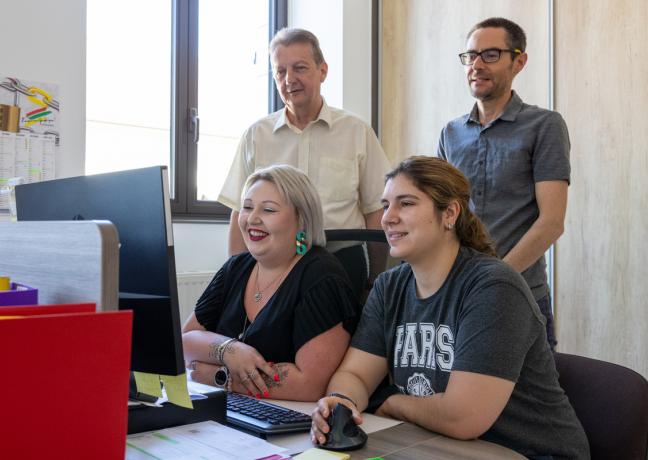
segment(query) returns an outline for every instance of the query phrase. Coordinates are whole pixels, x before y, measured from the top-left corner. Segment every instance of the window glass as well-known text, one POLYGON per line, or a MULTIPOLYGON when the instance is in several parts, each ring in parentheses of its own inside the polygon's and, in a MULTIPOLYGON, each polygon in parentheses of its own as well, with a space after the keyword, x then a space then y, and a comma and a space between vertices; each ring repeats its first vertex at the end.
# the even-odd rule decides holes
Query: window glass
POLYGON ((198 171, 196 200, 216 200, 226 176, 240 138, 246 128, 256 120, 268 113, 268 72, 269 2, 265 0, 240 0, 233 2, 216 2, 212 0, 200 1, 199 14, 199 56, 198 99, 200 123, 200 138, 198 144, 198 171))
POLYGON ((86 173, 90 174, 157 165, 170 165, 171 151, 170 133, 172 34, 172 0, 88 0, 87 4, 86 153, 86 173))
MULTIPOLYGON (((170 166, 172 192, 174 211, 185 214, 195 201, 215 202, 236 150, 238 141, 246 127, 268 112, 268 74, 269 0, 206 1, 168 0, 87 0, 86 144, 86 173, 91 174, 158 165, 170 166), (201 130, 198 144, 180 142, 176 145, 175 139, 192 139, 185 117, 191 107, 172 107, 175 101, 196 101, 201 130), (173 56, 176 43, 181 44, 175 52, 177 62, 185 63, 176 77, 173 56), (194 33, 189 24, 198 24, 197 45, 194 33), (178 98, 173 95, 176 78, 178 82, 178 98), (188 176, 176 177, 176 171, 186 171, 188 176), (179 24, 178 31, 178 38, 174 33, 174 20, 179 24), (176 113, 183 118, 177 125, 174 119, 176 113), (198 68, 197 75, 185 69, 198 68), (184 132, 173 132, 176 126, 184 132)), ((216 214, 224 208, 214 203, 204 203, 203 212, 216 214)))

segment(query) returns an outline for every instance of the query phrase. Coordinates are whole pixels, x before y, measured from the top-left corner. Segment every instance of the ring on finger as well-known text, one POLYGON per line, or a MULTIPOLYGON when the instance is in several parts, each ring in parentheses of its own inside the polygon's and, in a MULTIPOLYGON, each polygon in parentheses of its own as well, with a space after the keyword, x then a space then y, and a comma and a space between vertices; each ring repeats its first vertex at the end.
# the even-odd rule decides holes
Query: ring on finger
POLYGON ((248 378, 250 379, 254 379, 258 374, 256 371, 252 371, 252 372, 247 373, 248 378))
POLYGON ((197 360, 192 360, 189 364, 188 368, 195 371, 196 369, 197 360))

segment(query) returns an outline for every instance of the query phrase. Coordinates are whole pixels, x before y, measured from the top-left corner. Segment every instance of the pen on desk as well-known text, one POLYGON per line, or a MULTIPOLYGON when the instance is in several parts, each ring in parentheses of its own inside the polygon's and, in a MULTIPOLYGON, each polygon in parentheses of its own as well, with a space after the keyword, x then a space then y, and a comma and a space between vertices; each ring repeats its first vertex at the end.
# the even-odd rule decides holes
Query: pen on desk
POLYGON ((11 283, 10 282, 10 277, 0 276, 0 291, 6 291, 10 290, 11 283))

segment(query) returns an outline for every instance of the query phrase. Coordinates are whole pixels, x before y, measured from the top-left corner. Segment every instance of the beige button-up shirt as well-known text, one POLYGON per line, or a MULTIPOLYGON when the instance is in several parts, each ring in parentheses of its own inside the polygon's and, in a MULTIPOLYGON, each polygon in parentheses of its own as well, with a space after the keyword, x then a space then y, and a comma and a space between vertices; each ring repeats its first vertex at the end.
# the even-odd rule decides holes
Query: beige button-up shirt
POLYGON ((365 229, 364 216, 381 208, 380 201, 384 187, 384 177, 391 167, 373 130, 358 117, 348 112, 330 107, 324 102, 318 117, 301 131, 290 123, 283 109, 268 115, 255 123, 245 132, 238 146, 238 150, 218 199, 222 203, 236 211, 240 210, 242 189, 248 176, 256 170, 275 164, 289 164, 307 173, 320 195, 323 206, 325 229, 365 229))

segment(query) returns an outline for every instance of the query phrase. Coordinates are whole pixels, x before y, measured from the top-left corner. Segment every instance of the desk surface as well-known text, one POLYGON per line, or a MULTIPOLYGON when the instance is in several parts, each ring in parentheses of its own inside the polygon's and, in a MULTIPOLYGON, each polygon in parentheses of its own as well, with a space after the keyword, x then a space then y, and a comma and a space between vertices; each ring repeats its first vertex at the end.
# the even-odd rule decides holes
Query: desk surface
MULTIPOLYGON (((510 459, 525 460, 523 456, 507 448, 481 440, 463 441, 454 439, 429 431, 410 423, 401 423, 389 428, 374 432, 369 434, 367 443, 362 449, 347 452, 353 460, 364 459, 374 457, 381 457, 386 460, 453 459, 505 460, 510 459)), ((299 434, 269 436, 268 441, 274 444, 285 447, 293 452, 300 452, 311 447, 310 434, 303 433, 299 434)), ((303 413, 310 414, 315 404, 299 402, 271 400, 272 402, 303 413)), ((200 392, 201 385, 191 381, 188 385, 196 392, 200 392)), ((214 387, 203 386, 210 390, 214 387)))
POLYGON ((525 459, 522 455, 504 447, 491 443, 479 440, 463 441, 449 438, 408 423, 404 423, 394 427, 373 433, 369 435, 367 444, 360 450, 348 452, 353 460, 374 457, 381 457, 386 460, 405 460, 432 459, 446 460, 465 459, 495 460, 504 459, 525 459))

